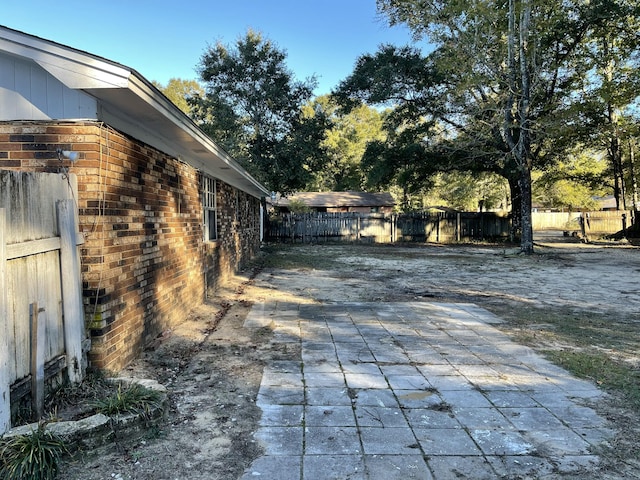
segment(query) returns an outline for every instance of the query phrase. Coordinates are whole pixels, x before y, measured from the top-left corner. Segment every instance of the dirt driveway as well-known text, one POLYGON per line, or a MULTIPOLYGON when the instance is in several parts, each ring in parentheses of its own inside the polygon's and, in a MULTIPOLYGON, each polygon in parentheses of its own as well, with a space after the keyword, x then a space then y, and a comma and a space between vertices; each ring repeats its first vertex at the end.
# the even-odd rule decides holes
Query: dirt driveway
MULTIPOLYGON (((284 300, 311 302, 358 301, 394 302, 398 301, 453 302, 473 302, 507 319, 503 329, 517 339, 540 349, 564 349, 563 337, 555 335, 551 315, 567 315, 575 319, 609 319, 616 328, 624 328, 626 344, 609 345, 602 348, 626 363, 638 368, 640 301, 637 277, 640 270, 640 249, 628 246, 617 247, 570 244, 550 244, 538 247, 538 253, 532 257, 521 256, 506 248, 483 246, 403 246, 322 245, 270 247, 261 261, 222 289, 212 303, 196 308, 183 324, 166 334, 155 350, 149 351, 122 374, 155 379, 168 387, 172 404, 163 429, 149 432, 147 440, 131 443, 124 439, 100 455, 90 455, 65 464, 60 478, 78 480, 136 479, 172 480, 237 479, 261 451, 252 437, 261 413, 255 402, 264 363, 277 359, 296 360, 301 352, 271 340, 269 328, 251 333, 241 326, 252 305, 257 302, 284 300)), ((616 401, 602 406, 603 414, 622 427, 608 467, 597 475, 603 478, 628 478, 629 473, 640 472, 636 442, 639 431, 637 413, 616 401)))

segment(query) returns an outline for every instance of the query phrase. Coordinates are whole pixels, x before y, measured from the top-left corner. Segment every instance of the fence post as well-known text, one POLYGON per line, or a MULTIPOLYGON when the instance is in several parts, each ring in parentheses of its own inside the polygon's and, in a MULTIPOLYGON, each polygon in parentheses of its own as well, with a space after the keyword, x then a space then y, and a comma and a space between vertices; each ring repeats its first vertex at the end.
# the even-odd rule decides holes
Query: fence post
POLYGON ((11 416, 9 366, 7 319, 8 302, 6 281, 7 275, 7 268, 5 239, 6 217, 6 212, 4 208, 0 208, 0 436, 11 428, 11 416))
POLYGON ((84 362, 82 348, 82 344, 84 336, 84 320, 82 296, 82 286, 80 272, 80 261, 78 251, 75 218, 75 203, 73 198, 56 202, 61 243, 60 258, 62 277, 62 290, 65 345, 67 360, 67 366, 69 381, 73 383, 79 383, 83 378, 84 362))
POLYGON ((44 415, 44 392, 45 332, 44 323, 40 318, 40 312, 45 309, 39 309, 37 301, 30 304, 29 312, 30 320, 30 348, 31 352, 30 359, 31 389, 32 409, 38 420, 44 415))
POLYGON ((397 232, 397 215, 392 213, 391 218, 391 242, 392 244, 396 242, 397 232))

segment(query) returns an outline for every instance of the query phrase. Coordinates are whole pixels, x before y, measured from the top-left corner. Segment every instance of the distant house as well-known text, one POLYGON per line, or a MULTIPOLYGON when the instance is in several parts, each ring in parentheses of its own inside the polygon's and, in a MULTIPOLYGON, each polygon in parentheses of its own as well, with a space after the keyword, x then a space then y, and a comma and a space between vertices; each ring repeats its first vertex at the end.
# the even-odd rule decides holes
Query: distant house
POLYGON ((89 358, 93 366, 116 371, 137 357, 157 336, 185 318, 189 310, 204 301, 207 294, 258 251, 261 238, 261 210, 268 191, 210 139, 150 82, 131 68, 76 49, 0 26, 0 169, 39 172, 60 172, 77 176, 78 186, 77 209, 80 233, 84 238, 81 261, 85 316, 91 342, 89 358), (59 156, 58 151, 74 151, 75 163, 59 156))
POLYGON ((597 203, 600 209, 604 211, 613 211, 617 210, 617 205, 615 197, 612 195, 601 197, 594 197, 594 199, 597 203))
POLYGON ((279 211, 288 211, 290 203, 298 203, 303 204, 313 211, 320 212, 348 212, 371 213, 391 213, 396 203, 391 194, 387 192, 377 193, 347 191, 345 192, 303 192, 288 196, 272 200, 272 206, 279 211))

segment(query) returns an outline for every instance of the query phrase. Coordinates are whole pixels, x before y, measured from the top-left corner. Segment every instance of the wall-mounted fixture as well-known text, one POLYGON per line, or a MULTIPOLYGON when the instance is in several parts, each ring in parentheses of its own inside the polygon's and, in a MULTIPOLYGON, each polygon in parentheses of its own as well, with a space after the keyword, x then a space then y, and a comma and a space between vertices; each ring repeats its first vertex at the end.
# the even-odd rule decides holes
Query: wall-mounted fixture
POLYGON ((78 152, 71 151, 58 148, 56 151, 59 160, 63 162, 63 159, 67 159, 73 162, 77 161, 79 155, 78 152))

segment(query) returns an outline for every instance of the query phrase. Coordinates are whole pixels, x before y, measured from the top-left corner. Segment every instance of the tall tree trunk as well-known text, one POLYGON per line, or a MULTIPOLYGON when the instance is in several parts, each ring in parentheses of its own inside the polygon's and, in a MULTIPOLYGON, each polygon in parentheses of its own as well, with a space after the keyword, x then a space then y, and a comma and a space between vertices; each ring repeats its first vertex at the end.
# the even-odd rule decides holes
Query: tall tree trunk
POLYGON ((522 227, 520 246, 521 244, 521 252, 528 255, 532 254, 534 251, 533 232, 532 217, 532 199, 531 176, 531 172, 529 168, 524 168, 521 173, 519 183, 521 192, 521 229, 522 227))
POLYGON ((530 0, 523 0, 519 2, 515 0, 509 0, 508 43, 508 66, 509 96, 505 104, 504 117, 504 138, 509 148, 517 166, 517 174, 520 197, 521 235, 520 239, 521 253, 528 255, 532 254, 534 250, 533 240, 531 202, 531 127, 530 111, 531 89, 531 66, 529 62, 529 43, 531 12, 530 0), (519 15, 517 15, 517 6, 519 6, 519 15))
MULTIPOLYGON (((624 186, 624 180, 621 145, 619 133, 619 116, 615 107, 609 99, 607 102, 607 119, 609 130, 609 135, 607 149, 607 156, 613 170, 614 182, 614 195, 617 210, 626 209, 624 186)), ((611 57, 610 39, 606 36, 603 40, 603 52, 604 58, 608 60, 604 69, 604 81, 608 88, 612 88, 615 69, 615 62, 611 57)))
POLYGON ((635 169, 635 158, 634 145, 632 141, 633 140, 629 140, 629 166, 631 179, 632 197, 633 218, 634 224, 638 224, 638 213, 639 209, 638 200, 638 186, 635 169))
POLYGON ((522 234, 522 198, 518 176, 513 175, 509 175, 507 179, 509 186, 511 198, 511 211, 512 219, 511 223, 510 240, 513 242, 520 241, 522 234))
POLYGON ((614 108, 609 103, 608 108, 608 118, 610 129, 609 144, 607 150, 608 157, 613 169, 614 179, 614 194, 617 210, 626 209, 624 194, 624 181, 621 146, 618 131, 618 118, 614 108))
POLYGON ((519 32, 520 62, 520 77, 522 93, 518 106, 519 128, 519 139, 516 151, 517 160, 520 168, 520 181, 522 200, 521 206, 522 220, 521 252, 528 255, 532 254, 534 250, 532 222, 531 154, 531 124, 530 111, 531 89, 531 66, 529 62, 529 43, 531 7, 530 1, 526 0, 521 3, 522 10, 520 16, 519 32))

